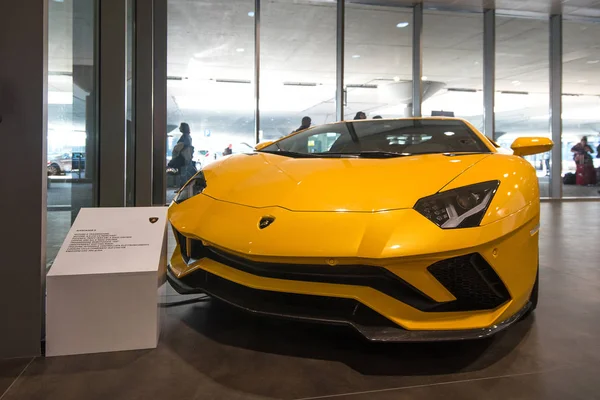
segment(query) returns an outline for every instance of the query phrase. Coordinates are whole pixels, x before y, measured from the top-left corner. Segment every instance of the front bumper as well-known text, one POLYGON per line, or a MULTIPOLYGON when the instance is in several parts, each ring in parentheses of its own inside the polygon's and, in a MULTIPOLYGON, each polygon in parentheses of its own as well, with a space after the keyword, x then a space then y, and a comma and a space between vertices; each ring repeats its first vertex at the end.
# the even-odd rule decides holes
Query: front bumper
POLYGON ((255 314, 301 321, 350 326, 370 341, 381 342, 427 342, 469 340, 486 338, 500 332, 519 320, 529 309, 531 305, 528 301, 516 314, 497 324, 486 328, 453 330, 422 330, 412 331, 401 328, 356 300, 322 296, 293 294, 252 289, 232 282, 201 269, 181 280, 176 277, 169 266, 167 276, 169 283, 181 294, 205 293, 240 309, 255 314))
POLYGON ((509 326, 527 311, 537 268, 538 237, 537 232, 538 214, 534 208, 528 208, 489 225, 471 229, 443 231, 413 210, 400 210, 383 213, 298 213, 277 209, 250 209, 197 196, 205 207, 178 206, 171 210, 170 217, 178 243, 169 267, 169 281, 181 293, 205 292, 250 312, 296 319, 350 325, 372 341, 426 341, 471 339, 489 336, 509 326), (259 230, 256 223, 265 214, 277 216, 277 221, 267 229, 259 230), (288 255, 303 254, 301 258, 288 255))

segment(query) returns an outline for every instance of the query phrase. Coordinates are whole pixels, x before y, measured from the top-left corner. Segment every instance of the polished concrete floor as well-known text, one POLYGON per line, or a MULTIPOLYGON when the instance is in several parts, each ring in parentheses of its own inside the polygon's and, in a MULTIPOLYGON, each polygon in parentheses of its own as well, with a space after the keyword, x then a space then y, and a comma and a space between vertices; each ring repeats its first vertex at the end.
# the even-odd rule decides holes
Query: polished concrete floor
MULTIPOLYGON (((151 350, 66 357, 0 361, 0 400, 141 399, 340 399, 358 400, 419 399, 600 399, 600 202, 542 203, 540 303, 534 315, 489 340, 438 344, 367 344, 351 330, 255 318, 207 301, 166 307, 167 314, 158 348, 151 350)), ((196 296, 181 297, 170 290, 168 302, 200 298, 196 296)))

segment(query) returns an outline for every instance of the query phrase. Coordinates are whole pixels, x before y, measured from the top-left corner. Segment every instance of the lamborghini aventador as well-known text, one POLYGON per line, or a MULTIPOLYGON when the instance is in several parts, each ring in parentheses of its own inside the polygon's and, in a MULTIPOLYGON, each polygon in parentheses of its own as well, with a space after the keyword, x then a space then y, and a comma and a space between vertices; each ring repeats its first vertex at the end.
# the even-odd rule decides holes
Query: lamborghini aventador
POLYGON ((202 169, 177 193, 168 214, 178 244, 168 268, 168 279, 179 293, 202 292, 253 313, 310 321, 350 325, 372 341, 426 341, 472 339, 493 335, 527 315, 536 307, 538 295, 538 244, 540 216, 539 189, 535 170, 522 156, 550 151, 551 140, 540 137, 517 138, 509 152, 504 151, 465 120, 450 118, 418 118, 410 119, 348 121, 313 127, 258 146, 254 152, 234 155, 215 162, 202 169))

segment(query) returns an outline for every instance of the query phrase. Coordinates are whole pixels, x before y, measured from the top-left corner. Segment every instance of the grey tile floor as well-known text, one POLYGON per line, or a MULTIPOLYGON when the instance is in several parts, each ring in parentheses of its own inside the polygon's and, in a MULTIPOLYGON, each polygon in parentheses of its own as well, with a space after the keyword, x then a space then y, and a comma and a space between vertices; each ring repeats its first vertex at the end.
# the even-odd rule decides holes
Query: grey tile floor
MULTIPOLYGON (((167 308, 159 348, 151 350, 28 360, 0 361, 0 400, 137 399, 321 399, 377 400, 402 399, 600 399, 600 245, 600 202, 542 204, 542 220, 540 262, 540 305, 532 316, 489 340, 438 344, 368 344, 351 330, 256 318, 207 301, 167 308)), ((168 299, 169 303, 184 299, 170 289, 168 299)))

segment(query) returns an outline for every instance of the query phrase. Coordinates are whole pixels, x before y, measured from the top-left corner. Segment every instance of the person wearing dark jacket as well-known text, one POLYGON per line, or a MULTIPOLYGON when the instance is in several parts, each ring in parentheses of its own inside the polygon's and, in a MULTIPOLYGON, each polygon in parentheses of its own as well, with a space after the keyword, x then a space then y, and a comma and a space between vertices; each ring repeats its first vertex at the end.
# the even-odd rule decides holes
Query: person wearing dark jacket
POLYGON ((306 116, 302 118, 301 125, 298 129, 293 132, 298 132, 309 128, 311 125, 312 121, 310 117, 306 116))
POLYGON ((584 136, 579 143, 572 147, 571 151, 574 153, 574 159, 576 166, 577 184, 584 185, 596 185, 596 172, 594 168, 592 155, 593 151, 587 141, 587 137, 584 136))
POLYGON ((360 120, 367 119, 366 114, 364 112, 360 111, 358 112, 357 112, 354 118, 354 120, 360 120))
POLYGON ((592 147, 588 145, 587 137, 583 136, 580 142, 576 144, 576 145, 572 147, 571 152, 574 153, 574 161, 578 164, 592 164, 592 158, 591 153, 593 153, 592 147))
POLYGON ((193 161, 194 148, 192 145, 191 131, 188 123, 182 122, 180 125, 179 129, 182 134, 176 145, 183 145, 178 148, 179 157, 174 157, 175 160, 180 159, 182 164, 178 167, 180 174, 179 173, 180 186, 183 186, 197 171, 193 161))
POLYGON ((180 138, 177 143, 183 143, 185 147, 189 146, 192 146, 192 141, 190 128, 188 123, 182 122, 180 125, 179 129, 182 134, 180 138))

